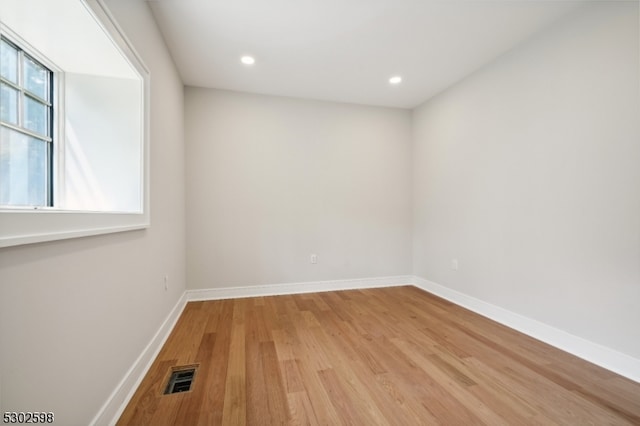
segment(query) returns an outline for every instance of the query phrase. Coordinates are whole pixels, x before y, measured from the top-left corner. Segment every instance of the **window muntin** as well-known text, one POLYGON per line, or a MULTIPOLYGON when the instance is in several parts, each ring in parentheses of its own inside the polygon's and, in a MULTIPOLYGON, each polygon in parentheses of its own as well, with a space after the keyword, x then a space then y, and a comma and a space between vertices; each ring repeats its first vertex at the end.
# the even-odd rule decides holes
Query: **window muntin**
POLYGON ((18 50, 12 45, 3 39, 0 40, 0 75, 5 79, 9 81, 17 84, 18 54, 18 50))
POLYGON ((53 71, 32 57, 23 49, 3 36, 0 40, 0 134, 0 205, 9 206, 30 206, 37 207, 53 205, 53 106, 53 71))
MULTIPOLYGON (((44 208, 31 205, 0 205, 0 247, 4 247, 147 228, 150 222, 149 175, 149 71, 132 45, 112 17, 103 0, 0 0, 2 11, 0 15, 0 37, 6 37, 8 42, 23 48, 29 56, 53 72, 53 92, 48 91, 55 113, 51 118, 54 142, 46 145, 55 146, 53 158, 54 193, 52 206, 44 208)), ((0 58, 0 73, 6 75, 18 67, 6 66, 12 61, 0 58)), ((10 132, 13 138, 43 137, 25 129, 20 132, 10 132)), ((20 153, 27 160, 36 154, 27 150, 20 153)), ((36 88, 27 88, 33 97, 39 98, 36 88)), ((4 56, 12 56, 14 52, 5 48, 4 56)), ((10 129, 13 125, 3 125, 0 131, 10 129)), ((42 187, 33 184, 34 191, 42 187)), ((8 145, 10 139, 3 137, 8 145)))

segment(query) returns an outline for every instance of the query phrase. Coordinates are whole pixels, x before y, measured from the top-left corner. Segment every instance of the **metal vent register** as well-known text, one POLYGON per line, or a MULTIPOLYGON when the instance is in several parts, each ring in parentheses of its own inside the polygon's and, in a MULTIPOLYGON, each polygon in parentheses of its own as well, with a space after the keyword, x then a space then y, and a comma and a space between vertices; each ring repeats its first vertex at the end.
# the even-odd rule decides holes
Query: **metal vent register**
POLYGON ((196 368, 195 366, 187 366, 185 367, 174 367, 164 392, 165 395, 177 393, 190 391, 195 376, 196 368))

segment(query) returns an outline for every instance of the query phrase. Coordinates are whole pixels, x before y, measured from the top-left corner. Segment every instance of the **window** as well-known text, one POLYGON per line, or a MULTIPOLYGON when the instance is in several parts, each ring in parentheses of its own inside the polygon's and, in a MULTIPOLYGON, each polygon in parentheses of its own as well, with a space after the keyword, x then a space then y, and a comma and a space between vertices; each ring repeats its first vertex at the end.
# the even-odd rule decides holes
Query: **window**
POLYGON ((53 72, 19 46, 3 36, 0 40, 0 205, 11 206, 53 206, 53 195, 53 72))
POLYGON ((148 228, 150 222, 149 183, 149 72, 130 42, 114 20, 103 0, 0 0, 0 109, 0 247, 148 228))

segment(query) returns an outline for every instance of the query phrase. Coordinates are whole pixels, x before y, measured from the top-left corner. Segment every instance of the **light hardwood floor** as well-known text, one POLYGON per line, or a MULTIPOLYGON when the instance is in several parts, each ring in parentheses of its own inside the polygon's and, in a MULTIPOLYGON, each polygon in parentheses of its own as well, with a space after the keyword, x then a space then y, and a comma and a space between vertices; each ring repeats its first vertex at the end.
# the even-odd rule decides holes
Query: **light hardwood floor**
POLYGON ((189 303, 162 350, 118 422, 122 425, 238 425, 314 424, 471 425, 640 424, 640 385, 498 324, 419 289, 408 287, 360 290, 189 303), (171 367, 199 363, 191 392, 161 395, 171 367))

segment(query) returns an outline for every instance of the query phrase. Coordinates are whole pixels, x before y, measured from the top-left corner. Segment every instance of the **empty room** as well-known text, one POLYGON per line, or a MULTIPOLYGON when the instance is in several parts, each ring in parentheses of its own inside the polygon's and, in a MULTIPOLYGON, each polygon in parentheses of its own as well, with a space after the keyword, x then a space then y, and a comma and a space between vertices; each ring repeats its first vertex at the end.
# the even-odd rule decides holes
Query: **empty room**
POLYGON ((0 409, 4 424, 44 423, 65 425, 472 424, 640 424, 640 10, 638 1, 539 0, 0 0, 0 409))

